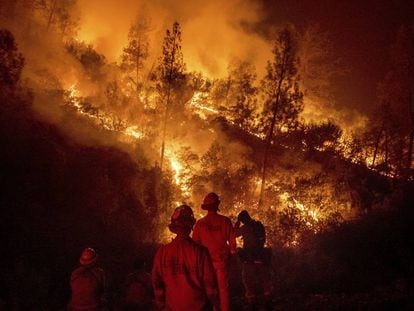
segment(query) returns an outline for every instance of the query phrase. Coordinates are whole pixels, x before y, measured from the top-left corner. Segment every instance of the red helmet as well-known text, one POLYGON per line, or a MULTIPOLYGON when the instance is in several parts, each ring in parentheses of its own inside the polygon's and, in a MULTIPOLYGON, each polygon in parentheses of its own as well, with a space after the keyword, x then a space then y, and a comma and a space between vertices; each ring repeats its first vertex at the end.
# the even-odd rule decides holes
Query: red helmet
POLYGON ((90 247, 83 249, 79 262, 83 265, 89 265, 96 262, 97 258, 97 254, 95 250, 92 248, 88 248, 90 247))
POLYGON ((193 212, 190 206, 186 205, 182 205, 178 207, 177 207, 171 217, 171 225, 170 223, 169 228, 173 233, 177 233, 183 230, 191 230, 193 227, 196 221, 194 217, 193 212))
POLYGON ((208 194, 207 194, 204 199, 202 204, 201 205, 202 209, 207 210, 213 210, 217 211, 220 203, 219 197, 216 193, 212 192, 208 194))

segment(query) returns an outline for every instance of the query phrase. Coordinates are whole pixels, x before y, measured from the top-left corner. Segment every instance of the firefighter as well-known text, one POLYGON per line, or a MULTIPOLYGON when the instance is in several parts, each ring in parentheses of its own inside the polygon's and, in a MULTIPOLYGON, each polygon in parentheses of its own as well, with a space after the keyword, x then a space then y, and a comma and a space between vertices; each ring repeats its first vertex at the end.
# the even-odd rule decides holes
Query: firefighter
POLYGON ((146 261, 140 258, 137 258, 134 263, 134 271, 129 274, 126 279, 125 305, 124 310, 152 310, 153 293, 152 284, 151 274, 146 271, 146 261))
POLYGON ((88 247, 83 250, 79 261, 81 265, 73 271, 70 278, 71 292, 71 300, 69 309, 74 311, 79 310, 88 311, 103 310, 105 306, 105 301, 104 297, 105 291, 105 274, 103 269, 97 266, 98 255, 94 249, 88 247))
POLYGON ((242 263, 242 279, 245 290, 245 298, 247 303, 252 306, 258 303, 264 302, 266 303, 270 302, 271 294, 270 262, 271 258, 271 249, 264 247, 266 236, 264 227, 262 223, 251 218, 249 214, 246 210, 244 210, 238 214, 238 220, 235 225, 235 231, 237 237, 241 236, 243 240, 243 248, 239 252, 239 257, 242 263), (239 226, 242 222, 243 226, 239 226))
POLYGON ((194 225, 195 221, 192 209, 186 205, 182 205, 176 208, 171 218, 171 222, 169 226, 169 230, 177 235, 169 244, 161 246, 157 252, 154 260, 152 272, 152 281, 154 290, 156 306, 158 310, 177 310, 182 311, 219 310, 218 290, 213 267, 207 249, 193 241, 189 235, 194 225))
POLYGON ((230 219, 225 216, 218 214, 220 201, 218 195, 213 192, 206 195, 201 206, 202 209, 208 211, 207 215, 196 222, 193 234, 193 240, 208 248, 212 260, 216 275, 218 284, 221 310, 226 311, 230 309, 229 286, 229 266, 230 256, 236 253, 236 243, 234 230, 230 219))

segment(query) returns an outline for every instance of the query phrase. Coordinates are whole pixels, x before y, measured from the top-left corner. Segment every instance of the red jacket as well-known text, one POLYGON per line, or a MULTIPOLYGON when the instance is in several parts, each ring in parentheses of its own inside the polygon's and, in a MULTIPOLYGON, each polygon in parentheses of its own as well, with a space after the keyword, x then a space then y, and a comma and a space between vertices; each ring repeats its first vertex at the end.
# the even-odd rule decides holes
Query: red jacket
POLYGON ((105 275, 104 271, 100 268, 95 266, 90 267, 86 266, 80 266, 72 272, 70 282, 72 294, 70 306, 71 306, 72 310, 94 310, 99 308, 101 304, 104 293, 105 287, 105 275))
POLYGON ((193 240, 208 248, 211 257, 213 262, 227 262, 230 253, 234 254, 236 250, 236 246, 235 233, 230 219, 225 216, 221 215, 216 212, 209 211, 207 215, 199 220, 197 222, 194 228, 193 236, 193 240))
POLYGON ((152 273, 152 278, 156 304, 159 309, 168 310, 190 311, 209 310, 214 306, 218 306, 218 294, 215 276, 212 264, 206 249, 193 241, 190 237, 178 235, 173 241, 168 244, 161 247, 155 256, 152 273))

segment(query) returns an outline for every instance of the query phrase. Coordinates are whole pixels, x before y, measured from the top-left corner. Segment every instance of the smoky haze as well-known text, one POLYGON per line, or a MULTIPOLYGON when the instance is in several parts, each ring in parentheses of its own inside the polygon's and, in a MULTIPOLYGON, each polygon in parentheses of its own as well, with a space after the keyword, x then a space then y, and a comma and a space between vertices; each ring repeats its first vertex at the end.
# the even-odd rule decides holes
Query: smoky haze
MULTIPOLYGON (((267 61, 271 58, 272 41, 278 27, 291 23, 302 33, 310 26, 318 22, 330 41, 331 56, 320 55, 318 67, 323 62, 341 66, 345 74, 328 77, 324 90, 329 96, 320 97, 305 93, 305 107, 302 117, 307 121, 317 122, 329 119, 347 130, 357 130, 365 125, 367 115, 371 114, 376 101, 376 86, 385 71, 389 46, 398 26, 400 16, 403 23, 410 19, 407 17, 406 2, 402 1, 397 5, 375 4, 371 3, 336 6, 326 2, 316 3, 305 1, 291 3, 287 1, 244 1, 240 0, 222 1, 143 1, 79 0, 70 12, 79 19, 76 39, 92 44, 97 51, 105 56, 108 63, 119 62, 123 49, 127 44, 128 30, 135 19, 144 17, 150 19, 150 54, 146 66, 150 67, 156 65, 161 55, 162 38, 175 20, 181 23, 182 31, 182 48, 187 71, 198 71, 211 78, 224 78, 228 72, 228 64, 234 59, 249 61, 255 65, 259 80, 264 75, 267 61), (376 39, 379 30, 384 36, 376 39)), ((7 13, 3 13, 2 25, 11 29, 16 37, 19 47, 26 59, 24 77, 32 82, 47 71, 58 77, 57 81, 48 81, 51 89, 58 83, 65 90, 76 83, 82 95, 95 96, 103 91, 83 76, 78 63, 68 56, 58 34, 45 31, 45 25, 30 16, 30 10, 18 12, 12 19, 7 13)), ((36 102, 46 111, 49 104, 36 102)), ((26 2, 16 2, 17 7, 24 7, 26 2)))
POLYGON ((170 27, 175 20, 181 23, 183 38, 183 52, 188 71, 200 71, 211 77, 223 77, 227 72, 227 66, 230 59, 237 58, 250 61, 256 64, 258 69, 264 70, 266 62, 271 57, 271 48, 269 44, 263 37, 245 30, 243 25, 258 23, 262 17, 262 7, 253 2, 233 0, 229 1, 161 1, 135 1, 129 0, 120 2, 112 1, 79 1, 81 12, 79 39, 92 42, 97 49, 107 56, 109 60, 117 61, 127 42, 128 29, 137 15, 145 16, 151 20, 151 40, 152 56, 154 62, 160 55, 160 47, 165 30, 170 27))

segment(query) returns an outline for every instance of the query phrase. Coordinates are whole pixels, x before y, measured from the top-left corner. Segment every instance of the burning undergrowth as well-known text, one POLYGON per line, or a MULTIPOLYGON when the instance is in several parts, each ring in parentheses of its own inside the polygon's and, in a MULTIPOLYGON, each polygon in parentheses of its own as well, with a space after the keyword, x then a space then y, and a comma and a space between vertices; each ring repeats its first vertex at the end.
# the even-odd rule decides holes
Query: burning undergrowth
MULTIPOLYGON (((115 147, 129 154, 138 167, 160 171, 160 180, 169 187, 160 195, 155 223, 161 233, 156 239, 164 242, 168 234, 164 229, 173 206, 185 202, 197 208, 205 192, 216 191, 222 198, 222 211, 234 218, 243 209, 249 209, 255 217, 262 219, 270 233, 269 244, 293 247, 300 245, 302 238, 334 227, 358 216, 380 203, 388 189, 387 178, 375 174, 399 178, 398 165, 388 163, 387 135, 381 140, 382 131, 375 148, 362 142, 363 137, 352 136, 352 131, 360 128, 360 122, 354 121, 354 127, 341 128, 338 124, 344 124, 332 110, 333 94, 330 83, 341 67, 330 67, 326 59, 331 59, 327 37, 315 27, 298 30, 292 26, 275 31, 271 51, 272 55, 266 68, 256 68, 249 57, 244 60, 235 58, 228 62, 227 74, 223 77, 211 77, 209 73, 189 70, 185 62, 195 55, 184 55, 181 24, 175 23, 157 38, 153 26, 159 27, 159 20, 154 23, 143 12, 135 19, 126 35, 128 39, 116 62, 112 62, 91 43, 82 41, 86 34, 77 31, 76 22, 58 15, 65 11, 69 17, 76 17, 75 5, 62 5, 56 13, 50 7, 9 5, 10 17, 4 18, 5 24, 13 30, 26 60, 21 85, 32 90, 34 97, 33 108, 40 117, 55 124, 74 141, 91 146, 115 147), (22 17, 27 28, 16 24, 16 17, 22 17), (334 117, 321 117, 328 112, 334 117), (319 74, 322 69, 327 75, 319 74)), ((358 116, 354 120, 364 120, 364 116, 358 116)))
MULTIPOLYGON (((381 199, 366 186, 361 191, 353 183, 354 168, 346 159, 344 150, 348 148, 347 141, 341 141, 341 129, 332 123, 317 123, 309 125, 298 117, 303 109, 303 94, 295 87, 296 71, 293 53, 291 75, 284 86, 285 103, 296 101, 296 107, 287 104, 278 111, 273 137, 269 141, 269 115, 277 111, 265 105, 274 99, 264 99, 268 93, 264 87, 271 87, 272 71, 259 83, 254 66, 248 62, 235 60, 230 64, 228 77, 221 79, 211 79, 200 73, 187 71, 181 49, 181 29, 177 22, 167 31, 161 56, 153 65, 148 64, 147 21, 138 20, 130 29, 129 44, 125 49, 120 63, 109 63, 104 55, 97 52, 92 45, 79 41, 75 35, 59 42, 57 30, 51 31, 42 40, 34 30, 23 43, 25 53, 29 55, 23 75, 22 83, 33 90, 35 111, 43 118, 53 122, 75 141, 91 146, 115 147, 128 153, 139 168, 159 171, 161 184, 168 185, 158 196, 154 223, 161 234, 155 233, 157 241, 165 241, 169 234, 166 229, 172 207, 185 202, 195 207, 197 216, 202 216, 197 206, 206 192, 214 191, 222 197, 222 212, 235 218, 241 210, 248 209, 253 216, 262 219, 269 233, 269 245, 298 246, 303 236, 326 230, 358 215, 363 207, 381 199), (44 54, 36 55, 35 39, 50 54, 56 52, 52 64, 48 63, 44 54), (266 153, 270 154, 267 166, 266 183, 261 191, 263 165, 262 160, 266 153), (262 206, 257 200, 265 193, 262 206)), ((291 40, 282 31, 278 40, 291 40)))
MULTIPOLYGON (((177 22, 158 38, 160 42, 153 46, 147 41, 151 23, 146 19, 138 19, 131 25, 127 43, 117 62, 111 62, 91 44, 80 39, 86 37, 67 24, 53 22, 54 11, 47 7, 21 7, 19 3, 11 12, 23 18, 26 27, 18 27, 15 20, 5 19, 15 34, 22 56, 15 46, 12 33, 1 29, 1 146, 7 146, 2 154, 3 190, 2 209, 8 234, 3 242, 15 258, 23 258, 28 251, 41 259, 68 254, 74 263, 79 250, 86 244, 94 245, 107 255, 107 261, 114 270, 131 261, 136 249, 147 243, 154 245, 172 238, 167 226, 174 207, 185 202, 193 207, 198 219, 204 214, 199 205, 205 194, 213 190, 221 196, 221 212, 235 220, 240 211, 247 209, 253 217, 262 221, 266 228, 268 245, 279 252, 280 276, 295 288, 307 271, 291 276, 290 256, 301 253, 309 262, 318 263, 318 247, 327 255, 312 273, 323 278, 325 263, 330 277, 345 276, 352 265, 339 271, 342 253, 332 245, 325 249, 324 238, 332 238, 331 245, 352 232, 353 228, 360 230, 350 243, 349 251, 359 247, 357 239, 366 231, 358 226, 357 219, 368 220, 371 212, 387 205, 393 185, 403 176, 388 158, 388 133, 382 128, 376 146, 365 144, 347 128, 342 128, 330 118, 321 117, 329 110, 322 108, 333 94, 316 95, 328 87, 326 79, 318 85, 299 79, 314 62, 311 56, 322 57, 320 46, 306 54, 310 63, 300 64, 297 55, 312 39, 312 31, 304 33, 288 27, 277 31, 271 58, 259 77, 252 62, 236 59, 229 62, 227 76, 214 78, 204 72, 190 71, 186 65, 181 44, 181 27, 177 22), (44 9, 51 22, 45 28, 44 9), (162 52, 153 48, 162 44, 162 52)), ((373 219, 376 234, 385 221, 373 219)), ((55 15, 59 22, 65 21, 61 15, 55 15)), ((305 261, 299 269, 306 269, 305 261)))

